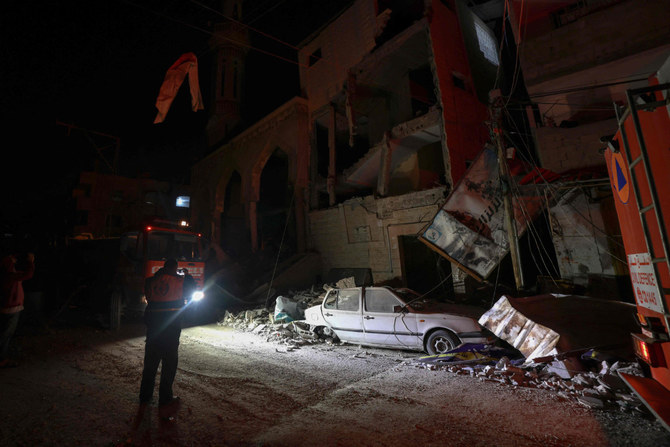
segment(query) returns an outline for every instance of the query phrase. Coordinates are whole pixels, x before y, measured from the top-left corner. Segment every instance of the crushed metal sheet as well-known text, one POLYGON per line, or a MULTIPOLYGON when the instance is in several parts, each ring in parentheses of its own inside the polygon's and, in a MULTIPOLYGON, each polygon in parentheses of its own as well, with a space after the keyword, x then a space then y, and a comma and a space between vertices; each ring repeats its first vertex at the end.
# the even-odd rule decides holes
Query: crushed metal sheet
POLYGON ((634 359, 629 334, 637 329, 634 322, 635 306, 622 302, 570 295, 552 295, 548 294, 521 298, 514 298, 503 296, 479 319, 479 323, 521 352, 526 358, 528 362, 553 357, 557 371, 562 369, 566 375, 581 370, 582 363, 578 357, 589 350, 597 349, 599 358, 604 360, 607 356, 630 360, 634 359))

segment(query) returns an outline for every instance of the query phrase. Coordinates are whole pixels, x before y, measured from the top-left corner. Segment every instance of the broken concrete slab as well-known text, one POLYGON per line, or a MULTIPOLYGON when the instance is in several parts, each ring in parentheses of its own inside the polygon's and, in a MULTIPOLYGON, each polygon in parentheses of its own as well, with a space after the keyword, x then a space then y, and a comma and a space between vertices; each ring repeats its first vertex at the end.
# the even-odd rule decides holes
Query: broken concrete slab
MULTIPOLYGON (((236 330, 253 333, 266 337, 266 341, 272 341, 295 347, 305 343, 333 343, 333 339, 325 336, 318 336, 310 330, 310 325, 300 321, 294 321, 290 318, 283 318, 288 303, 295 313, 311 306, 316 302, 320 303, 325 298, 325 284, 320 290, 313 286, 309 289, 298 291, 289 291, 286 298, 281 296, 277 298, 274 311, 270 311, 267 307, 261 307, 244 310, 234 313, 226 311, 223 318, 218 321, 218 325, 230 327, 236 330)), ((291 348, 281 352, 292 352, 291 348)))
POLYGON ((491 309, 483 314, 479 320, 480 324, 517 349, 525 356, 528 363, 538 358, 553 356, 556 362, 555 367, 568 375, 584 369, 578 355, 594 348, 613 357, 624 360, 633 360, 634 356, 629 334, 637 330, 634 318, 635 306, 627 303, 573 295, 560 295, 548 294, 522 298, 501 297, 491 309))
POLYGON ((616 362, 605 368, 600 365, 593 365, 593 370, 576 373, 571 377, 562 377, 554 371, 548 363, 524 363, 524 358, 511 359, 504 355, 492 365, 489 359, 480 358, 477 344, 461 345, 451 352, 456 356, 430 356, 405 362, 433 371, 442 370, 461 375, 469 375, 482 381, 496 382, 503 386, 534 388, 552 391, 566 400, 573 400, 592 409, 622 411, 638 411, 642 405, 639 399, 630 392, 624 382, 615 376, 616 371, 625 370, 636 376, 642 376, 638 363, 628 363, 616 362), (453 359, 439 362, 440 358, 453 359))
POLYGON ((325 279, 325 283, 336 283, 342 280, 347 280, 347 287, 368 286, 373 286, 373 281, 372 270, 369 268, 331 268, 328 272, 325 279))

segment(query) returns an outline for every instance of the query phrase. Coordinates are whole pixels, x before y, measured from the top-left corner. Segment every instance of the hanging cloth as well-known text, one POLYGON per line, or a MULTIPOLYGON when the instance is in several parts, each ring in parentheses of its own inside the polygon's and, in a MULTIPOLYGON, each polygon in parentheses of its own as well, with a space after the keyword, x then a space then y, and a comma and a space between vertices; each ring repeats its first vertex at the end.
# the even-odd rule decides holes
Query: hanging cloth
POLYGON ((198 79, 198 75, 197 58, 193 52, 182 54, 177 61, 168 69, 155 104, 158 111, 154 124, 163 122, 173 100, 187 75, 189 76, 189 81, 192 109, 194 112, 198 110, 204 110, 198 79))

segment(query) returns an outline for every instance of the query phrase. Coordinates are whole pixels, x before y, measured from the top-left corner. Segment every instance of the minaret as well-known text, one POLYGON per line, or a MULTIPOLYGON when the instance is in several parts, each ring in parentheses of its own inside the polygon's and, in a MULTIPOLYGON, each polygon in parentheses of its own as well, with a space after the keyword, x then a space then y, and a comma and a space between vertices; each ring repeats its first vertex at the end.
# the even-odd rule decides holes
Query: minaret
POLYGON ((215 25, 213 35, 210 41, 210 46, 213 50, 215 61, 213 65, 215 71, 213 79, 214 108, 207 127, 208 143, 214 145, 226 139, 230 132, 237 127, 241 119, 240 109, 246 54, 249 47, 249 40, 247 28, 241 24, 242 16, 242 0, 222 0, 223 17, 222 22, 215 25))

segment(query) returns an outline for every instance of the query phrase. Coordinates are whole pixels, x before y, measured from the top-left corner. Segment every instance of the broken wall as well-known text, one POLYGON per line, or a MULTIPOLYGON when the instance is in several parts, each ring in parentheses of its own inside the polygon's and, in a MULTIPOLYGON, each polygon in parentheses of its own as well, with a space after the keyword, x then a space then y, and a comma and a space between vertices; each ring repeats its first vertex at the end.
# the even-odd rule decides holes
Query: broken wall
POLYGON ((310 110, 314 111, 328 104, 333 97, 337 95, 346 83, 349 68, 356 64, 375 47, 375 34, 378 26, 374 1, 366 0, 357 0, 353 5, 314 36, 300 49, 298 57, 300 64, 299 72, 301 89, 310 102, 310 110))
POLYGON ((443 139, 449 162, 447 178, 452 185, 458 182, 464 175, 470 162, 474 160, 488 139, 488 131, 484 122, 488 119, 487 106, 479 101, 473 78, 459 18, 457 14, 447 2, 435 1, 431 3, 430 34, 433 57, 433 67, 442 108, 445 135, 443 139))
POLYGON ((403 277, 398 240, 398 236, 407 235, 416 236, 430 221, 444 199, 444 187, 381 199, 376 199, 372 196, 352 199, 332 208, 310 212, 309 221, 312 248, 321 254, 322 266, 324 277, 331 268, 372 268, 373 282, 377 283, 403 277))
POLYGON ((520 0, 514 0, 511 5, 516 26, 511 26, 519 44, 521 66, 528 86, 545 80, 619 59, 623 56, 641 53, 648 49, 667 44, 670 38, 670 28, 666 25, 670 19, 670 10, 666 0, 648 0, 644 2, 627 1, 613 2, 608 6, 590 10, 587 4, 596 2, 572 2, 586 4, 580 8, 565 9, 564 12, 554 11, 553 17, 546 11, 535 11, 547 7, 546 2, 524 2, 520 0), (523 27, 519 25, 519 15, 525 10, 522 21, 523 27), (526 33, 521 40, 518 35, 520 31, 526 33), (536 27, 535 22, 545 21, 536 27))
POLYGON ((670 51, 670 29, 666 25, 670 17, 670 9, 666 0, 653 0, 646 2, 620 1, 592 2, 527 2, 515 0, 510 3, 512 30, 516 38, 522 71, 530 98, 535 102, 536 114, 531 120, 542 120, 533 131, 542 167, 561 173, 569 169, 604 165, 603 156, 597 151, 604 146, 600 141, 601 137, 614 134, 617 129, 613 103, 623 104, 626 89, 646 86, 646 76, 654 72, 670 51))
POLYGON ((562 278, 584 287, 588 286, 590 277, 594 275, 627 275, 627 266, 617 259, 626 260, 616 216, 612 220, 614 209, 611 195, 608 190, 605 194, 598 192, 597 188, 575 188, 563 190, 555 205, 550 208, 550 217, 553 241, 556 252, 559 270, 562 278))
POLYGON ((591 166, 600 166, 604 164, 603 156, 599 151, 603 145, 600 141, 601 136, 614 134, 618 127, 615 119, 580 125, 574 128, 544 127, 533 129, 541 166, 552 171, 561 173, 573 169, 579 169, 591 166))

